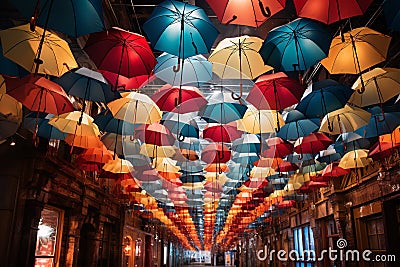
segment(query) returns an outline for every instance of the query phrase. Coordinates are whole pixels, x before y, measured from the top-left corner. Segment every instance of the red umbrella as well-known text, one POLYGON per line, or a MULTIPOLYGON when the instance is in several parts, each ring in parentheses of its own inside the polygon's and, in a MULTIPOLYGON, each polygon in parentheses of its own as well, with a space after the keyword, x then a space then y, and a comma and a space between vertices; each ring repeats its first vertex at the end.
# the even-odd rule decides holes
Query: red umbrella
POLYGON ((313 154, 317 153, 322 150, 325 150, 329 145, 333 143, 333 142, 329 137, 322 133, 318 132, 316 133, 312 133, 304 137, 301 137, 297 139, 294 145, 294 151, 299 154, 313 154))
POLYGON ((263 110, 280 110, 298 103, 300 100, 305 90, 305 88, 297 81, 287 77, 283 72, 279 72, 274 74, 268 74, 260 76, 253 87, 250 91, 246 99, 246 100, 252 104, 257 108, 263 110))
POLYGON ((367 9, 374 0, 294 0, 296 10, 299 17, 309 18, 320 21, 324 23, 329 24, 333 23, 337 21, 355 16, 362 15, 367 9))
MULTIPOLYGON (((147 170, 135 172, 135 178, 136 176, 138 180, 145 182, 156 181, 162 178, 159 174, 155 169, 147 169, 147 170)), ((137 167, 136 168, 137 170, 137 167)))
POLYGON ((140 88, 155 80, 156 76, 151 73, 150 75, 141 75, 130 78, 108 71, 102 70, 98 70, 106 79, 109 83, 115 85, 116 83, 117 90, 122 91, 135 90, 140 88))
POLYGON ((173 87, 167 83, 151 96, 151 98, 158 106, 162 111, 174 112, 179 113, 185 113, 199 111, 203 106, 207 104, 207 100, 206 100, 201 92, 195 87, 189 86, 173 87))
POLYGON ((102 164, 94 162, 86 161, 85 159, 81 158, 78 157, 75 162, 80 170, 95 172, 99 172, 98 173, 102 170, 102 164))
POLYGON ((261 188, 267 185, 268 184, 268 180, 266 179, 258 180, 260 179, 249 179, 242 184, 248 188, 256 189, 261 188))
POLYGON ((86 52, 96 65, 100 69, 112 72, 129 78, 144 75, 149 75, 157 63, 152 51, 145 38, 141 35, 118 28, 114 27, 102 32, 91 33, 84 48, 86 52))
POLYGON ((267 158, 273 158, 277 157, 282 158, 292 153, 293 151, 293 144, 279 137, 275 137, 271 138, 268 138, 266 142, 268 146, 268 149, 267 149, 263 152, 263 156, 267 158))
POLYGON ((339 177, 348 174, 352 170, 348 169, 344 169, 340 167, 338 162, 334 162, 326 166, 321 175, 322 178, 326 178, 339 177))
POLYGON ((201 154, 201 160, 209 164, 214 163, 225 163, 230 160, 231 154, 231 152, 227 146, 222 144, 217 143, 214 143, 207 145, 203 150, 201 154))
POLYGON ((294 207, 296 202, 294 201, 296 200, 283 200, 285 201, 281 201, 278 205, 278 208, 287 208, 294 207))
POLYGON ((174 144, 175 140, 174 136, 170 133, 170 131, 163 125, 158 123, 154 123, 152 124, 148 124, 140 125, 136 130, 136 137, 142 141, 148 144, 151 144, 159 146, 171 146, 174 144))
POLYGON ((88 162, 101 163, 107 163, 108 161, 113 159, 112 155, 104 145, 101 147, 96 147, 87 149, 86 151, 80 154, 79 154, 77 158, 84 160, 88 162))
POLYGON ((328 183, 326 182, 320 182, 310 181, 305 183, 297 190, 303 193, 306 193, 319 189, 319 188, 328 187, 328 183))
POLYGON ((369 151, 368 156, 374 160, 379 160, 384 159, 394 154, 395 151, 398 151, 399 147, 400 149, 400 144, 397 144, 393 145, 392 143, 386 142, 377 142, 371 147, 369 151))
POLYGON ((286 0, 217 0, 219 1, 211 0, 206 0, 217 16, 220 21, 224 24, 230 24, 245 25, 255 27, 259 27, 263 23, 270 17, 280 11, 284 9, 286 0))
POLYGON ((217 182, 207 182, 204 186, 204 188, 208 191, 216 193, 222 192, 223 190, 222 186, 217 182))
POLYGON ((203 138, 206 139, 210 139, 214 141, 215 142, 230 142, 239 138, 240 138, 243 133, 243 132, 237 129, 236 124, 236 123, 232 124, 207 124, 203 131, 203 138))
POLYGON ((66 93, 61 86, 41 76, 28 75, 22 78, 6 78, 6 93, 10 95, 20 102, 30 110, 32 111, 43 112, 57 115, 69 112, 74 111, 73 106, 66 93))
POLYGON ((295 171, 300 168, 295 164, 287 161, 282 161, 275 169, 275 170, 281 172, 286 172, 295 171))

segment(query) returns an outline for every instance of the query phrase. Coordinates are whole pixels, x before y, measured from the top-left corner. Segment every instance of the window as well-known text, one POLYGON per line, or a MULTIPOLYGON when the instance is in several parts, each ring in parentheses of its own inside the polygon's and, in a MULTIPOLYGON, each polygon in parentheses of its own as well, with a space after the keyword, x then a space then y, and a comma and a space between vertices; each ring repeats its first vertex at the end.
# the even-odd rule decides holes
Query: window
POLYGON ((55 208, 46 206, 42 211, 40 220, 38 228, 36 247, 35 254, 35 267, 49 267, 58 266, 58 261, 60 244, 62 233, 63 215, 63 211, 55 208))
POLYGON ((366 222, 366 227, 367 231, 369 248, 370 250, 380 252, 378 251, 383 251, 386 249, 384 231, 383 219, 379 217, 379 218, 374 217, 376 218, 367 219, 366 222))
POLYGON ((310 267, 314 266, 314 261, 316 256, 315 253, 314 239, 313 232, 310 226, 303 226, 305 227, 294 228, 294 249, 299 257, 295 264, 296 267, 310 267))

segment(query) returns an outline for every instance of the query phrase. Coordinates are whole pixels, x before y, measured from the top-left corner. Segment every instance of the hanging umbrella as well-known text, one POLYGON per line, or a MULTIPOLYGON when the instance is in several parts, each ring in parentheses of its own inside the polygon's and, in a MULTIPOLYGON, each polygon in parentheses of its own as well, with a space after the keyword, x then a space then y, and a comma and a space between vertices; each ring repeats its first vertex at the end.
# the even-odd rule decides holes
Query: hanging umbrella
POLYGON ((176 154, 176 150, 177 149, 172 146, 158 146, 156 145, 143 143, 140 147, 140 154, 150 157, 155 158, 167 158, 172 157, 176 154))
POLYGON ((300 168, 295 164, 287 161, 283 161, 274 169, 277 171, 281 173, 284 172, 293 172, 300 168))
POLYGON ((41 41, 43 33, 43 28, 38 27, 33 31, 31 31, 28 24, 19 26, 0 31, 0 35, 3 51, 3 55, 15 62, 30 72, 35 73, 41 73, 59 77, 60 76, 71 69, 79 67, 78 66, 70 49, 67 42, 54 34, 47 32, 41 47, 39 45, 41 41))
POLYGON ((225 163, 229 160, 231 156, 231 152, 227 146, 219 143, 211 143, 204 148, 201 153, 201 160, 207 163, 225 163))
POLYGON ((368 156, 374 160, 384 160, 389 157, 393 155, 399 151, 399 144, 395 145, 390 142, 379 142, 379 141, 373 145, 369 150, 368 156))
POLYGON ((131 173, 135 170, 134 169, 132 165, 129 161, 122 159, 117 158, 109 161, 104 165, 102 169, 108 172, 115 173, 131 173))
MULTIPOLYGON (((329 51, 329 56, 321 61, 321 64, 332 74, 359 74, 363 71, 381 62, 385 61, 391 38, 388 36, 375 31, 366 27, 360 27, 352 30, 334 38, 332 41, 329 51)), ((362 88, 364 88, 364 82, 361 75, 361 80, 362 88)), ((364 89, 358 90, 361 94, 364 90, 364 89)))
POLYGON ((400 126, 399 126, 390 134, 381 135, 379 138, 379 141, 382 142, 386 142, 396 144, 400 144, 400 126))
POLYGON ((372 114, 369 120, 367 125, 357 130, 356 132, 366 138, 376 137, 381 135, 388 134, 395 130, 400 124, 400 113, 395 108, 396 112, 382 112, 382 108, 375 106, 367 110, 372 114))
POLYGON ((339 148, 338 151, 335 146, 335 144, 330 144, 327 149, 319 151, 319 152, 315 158, 317 161, 322 163, 323 162, 329 164, 340 160, 342 156, 339 152, 339 148))
POLYGON ((343 155, 344 154, 352 150, 359 149, 363 149, 369 147, 370 145, 369 141, 360 134, 356 132, 349 132, 347 133, 343 133, 338 136, 336 140, 334 145, 335 149, 336 150, 343 155))
POLYGON ((245 131, 249 133, 255 134, 264 133, 274 133, 278 131, 280 126, 284 125, 285 123, 282 117, 277 110, 258 110, 254 107, 250 106, 247 110, 242 119, 237 121, 237 128, 240 130, 245 131))
MULTIPOLYGON (((167 0, 156 6, 148 20, 144 23, 143 28, 149 38, 152 45, 155 49, 169 53, 183 59, 200 54, 207 54, 218 34, 217 30, 213 24, 209 19, 202 8, 182 2, 167 0)), ((175 68, 176 72, 179 69, 175 68)))
POLYGON ((109 133, 104 134, 101 138, 101 140, 108 150, 114 151, 115 154, 120 155, 126 157, 139 155, 139 154, 141 143, 138 139, 135 139, 130 136, 125 136, 109 132, 111 133, 109 133))
POLYGON ((203 130, 202 137, 204 139, 210 139, 215 142, 231 142, 237 139, 241 136, 243 132, 237 129, 236 125, 234 124, 216 124, 210 123, 212 124, 207 124, 203 130))
POLYGON ((339 163, 335 162, 337 163, 332 163, 326 166, 321 175, 322 178, 328 178, 339 177, 347 174, 351 172, 350 171, 349 169, 344 169, 340 167, 339 168, 339 163))
POLYGON ((158 106, 161 110, 171 112, 181 113, 196 112, 205 105, 207 104, 207 102, 200 90, 195 87, 187 86, 174 87, 168 84, 162 87, 151 96, 151 98, 158 106))
POLYGON ((35 133, 36 129, 36 123, 37 125, 37 136, 42 137, 48 139, 64 140, 67 135, 67 134, 62 132, 55 127, 51 125, 48 123, 50 119, 54 117, 54 115, 53 114, 41 113, 37 114, 36 112, 32 112, 25 116, 23 126, 32 132, 35 133))
POLYGON ((260 150, 260 140, 258 136, 254 134, 246 134, 242 137, 237 139, 232 142, 232 150, 240 153, 244 153, 259 152, 260 150))
POLYGON ((247 106, 236 100, 232 98, 232 94, 227 92, 216 91, 207 98, 208 102, 209 103, 199 110, 199 114, 206 122, 211 123, 217 123, 226 124, 233 121, 243 118, 243 116, 247 110, 247 106))
MULTIPOLYGON (((30 73, 28 72, 23 68, 14 62, 3 55, 3 51, 2 46, 0 41, 0 52, 1 50, 0 57, 0 74, 16 77, 21 77, 25 76, 30 73)), ((4 80, 0 83, 3 84, 4 80)), ((2 92, 2 89, 0 89, 0 92, 2 92)))
POLYGON ((22 78, 6 78, 7 93, 19 101, 30 110, 54 114, 60 114, 73 111, 74 109, 72 104, 62 87, 55 83, 43 77, 37 76, 29 75, 22 78))
POLYGON ((103 145, 102 147, 98 148, 90 148, 86 150, 82 153, 78 155, 78 158, 80 158, 88 162, 103 163, 105 164, 106 163, 111 160, 112 160, 113 157, 109 150, 103 145))
POLYGON ((152 73, 148 75, 142 75, 136 76, 129 78, 126 77, 109 71, 103 70, 98 70, 110 84, 114 85, 118 91, 124 91, 137 90, 143 87, 149 83, 155 80, 156 77, 152 73))
MULTIPOLYGON (((113 28, 100 32, 92 33, 86 43, 84 49, 99 69, 109 71, 129 78, 141 75, 149 75, 152 71, 156 63, 154 55, 145 38, 141 35, 118 28, 114 27, 113 28)), ((118 85, 116 83, 114 89, 118 85)))
POLYGON ((127 121, 133 124, 149 124, 160 121, 162 114, 160 110, 156 104, 146 95, 134 92, 129 93, 123 93, 121 98, 108 103, 107 105, 114 117, 114 118, 122 120, 127 121))
POLYGON ((186 138, 188 137, 199 138, 199 128, 193 114, 189 113, 180 114, 171 112, 167 112, 163 114, 162 123, 165 127, 169 129, 172 134, 177 134, 178 138, 182 139, 182 136, 186 138))
POLYGON ((383 5, 384 14, 389 28, 395 30, 400 31, 400 4, 398 1, 394 0, 385 0, 382 5, 383 5))
POLYGON ((146 143, 161 146, 172 146, 174 143, 175 139, 171 133, 166 127, 161 124, 157 123, 152 123, 154 124, 147 124, 139 126, 136 133, 137 138, 146 143))
POLYGON ((253 152, 251 153, 244 153, 234 152, 232 155, 232 161, 236 163, 238 163, 244 166, 250 165, 259 160, 259 156, 258 153, 253 152))
POLYGON ((344 169, 357 168, 361 168, 369 165, 372 161, 372 159, 368 158, 368 150, 362 149, 357 149, 359 150, 354 150, 349 152, 344 155, 340 162, 338 166, 344 169))
POLYGON ((110 110, 106 109, 99 113, 94 119, 94 123, 98 126, 100 131, 105 132, 115 133, 121 135, 133 135, 134 132, 138 125, 135 125, 126 121, 114 118, 110 110))
POLYGON ((312 19, 320 21, 326 24, 332 24, 332 23, 363 14, 371 4, 374 0, 352 0, 348 1, 336 0, 294 0, 294 3, 296 10, 298 16, 312 19))
POLYGON ((12 97, 6 94, 0 93, 0 141, 11 136, 15 134, 19 127, 22 120, 23 115, 22 108, 22 104, 16 100, 12 97))
POLYGON ((100 134, 99 130, 97 126, 93 121, 93 118, 85 113, 81 114, 82 113, 77 111, 66 113, 56 116, 49 120, 50 125, 54 126, 62 132, 69 134, 72 134, 78 136, 99 136, 100 134))
POLYGON ((300 100, 304 92, 304 87, 295 80, 288 78, 287 75, 282 72, 278 72, 278 73, 262 75, 257 79, 255 84, 251 90, 246 98, 247 101, 252 104, 258 109, 271 110, 282 110, 287 107, 297 104, 300 100))
MULTIPOLYGON (((73 72, 68 72, 64 74, 59 78, 53 80, 60 85, 69 95, 76 96, 82 99, 97 102, 107 103, 120 97, 119 93, 111 90, 111 87, 101 73, 83 67, 73 72)), ((81 108, 84 109, 85 107, 81 108)))
POLYGON ((65 138, 64 140, 71 148, 70 152, 73 152, 73 147, 77 147, 85 149, 96 148, 100 148, 104 145, 103 144, 98 136, 85 136, 72 134, 68 134, 65 138))
POLYGON ((335 85, 329 85, 325 87, 319 88, 322 87, 318 84, 314 86, 321 89, 314 90, 302 99, 295 109, 298 110, 309 118, 322 118, 328 113, 344 107, 350 97, 354 91, 351 90, 350 87, 338 83, 335 85))
POLYGON ((245 26, 259 27, 268 19, 275 14, 284 9, 286 0, 260 0, 262 1, 248 0, 244 1, 238 0, 225 0, 219 1, 205 0, 210 6, 217 16, 221 23, 226 24, 247 25, 245 26))
POLYGON ((101 0, 86 0, 82 1, 78 0, 70 0, 66 1, 62 0, 48 0, 34 1, 26 0, 22 1, 12 0, 11 2, 25 18, 30 19, 32 26, 37 25, 56 30, 76 38, 77 37, 94 32, 102 31, 104 28, 102 4, 101 0))
POLYGON ((345 105, 344 108, 339 109, 335 111, 328 113, 323 119, 319 131, 334 135, 334 134, 338 134, 355 131, 363 126, 368 124, 368 123, 372 114, 364 110, 356 107, 352 107, 348 105, 345 105))
POLYGON ((288 140, 292 140, 297 139, 300 137, 305 136, 313 132, 318 130, 319 126, 319 119, 307 119, 304 114, 297 110, 292 110, 287 114, 285 122, 286 124, 282 126, 278 132, 277 131, 277 136, 283 139, 288 140))
MULTIPOLYGON (((389 100, 394 97, 400 94, 400 69, 390 68, 374 68, 374 69, 361 75, 362 79, 363 79, 365 91, 361 94, 354 92, 350 98, 349 102, 356 105, 360 107, 364 107, 376 104, 380 104, 381 105, 389 100)), ((362 89, 361 78, 358 78, 352 87, 354 90, 361 91, 362 89)))
POLYGON ((289 23, 273 29, 269 32, 260 51, 265 63, 273 67, 279 71, 288 71, 305 70, 327 56, 332 38, 329 32, 322 27, 318 23, 308 19, 297 19, 289 23))
POLYGON ((240 87, 240 91, 239 96, 233 98, 238 100, 243 94, 242 90, 243 84, 242 85, 243 78, 250 79, 254 79, 264 73, 273 69, 269 66, 265 65, 261 56, 258 52, 260 50, 263 41, 259 38, 245 35, 245 36, 230 38, 226 38, 220 41, 209 57, 208 60, 213 63, 213 72, 223 79, 239 79, 240 87))
POLYGON ((304 153, 309 154, 315 154, 322 150, 326 149, 329 145, 333 143, 333 142, 329 137, 322 133, 316 132, 318 133, 312 133, 304 137, 299 137, 301 138, 297 139, 294 145, 294 150, 295 152, 300 154, 304 153))
POLYGON ((205 57, 201 55, 197 55, 189 57, 184 59, 185 63, 181 63, 182 59, 180 59, 180 64, 184 66, 179 71, 175 72, 173 68, 178 61, 178 57, 167 53, 162 53, 157 59, 158 62, 154 69, 154 72, 156 76, 169 84, 173 86, 188 85, 199 87, 204 83, 212 79, 212 65, 205 57))

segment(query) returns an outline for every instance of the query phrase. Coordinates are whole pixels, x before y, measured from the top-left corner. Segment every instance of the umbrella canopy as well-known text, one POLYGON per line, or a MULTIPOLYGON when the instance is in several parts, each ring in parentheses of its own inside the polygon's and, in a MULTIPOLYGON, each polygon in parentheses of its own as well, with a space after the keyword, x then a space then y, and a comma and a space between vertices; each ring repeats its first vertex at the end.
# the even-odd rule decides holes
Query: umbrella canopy
POLYGON ((151 98, 158 106, 162 110, 164 111, 181 113, 196 112, 202 107, 207 104, 207 102, 200 90, 195 87, 189 86, 184 86, 174 87, 168 84, 163 86, 152 95, 151 98))
MULTIPOLYGON (((165 127, 169 129, 171 133, 175 134, 181 139, 181 137, 188 137, 199 138, 199 129, 195 118, 192 114, 188 113, 180 114, 171 112, 167 112, 163 114, 162 123, 165 127)), ((191 148, 194 149, 194 147, 191 148)))
POLYGON ((329 51, 329 56, 321 61, 321 64, 332 74, 358 74, 367 69, 385 60, 391 39, 392 38, 366 27, 360 27, 362 28, 357 28, 345 33, 340 36, 336 36, 332 41, 329 51))
POLYGON ((387 24, 391 29, 395 30, 400 31, 400 2, 399 2, 395 0, 385 0, 383 3, 383 8, 387 24))
POLYGON ((73 112, 65 113, 61 115, 53 117, 49 122, 50 125, 54 126, 62 132, 75 135, 82 136, 99 136, 100 134, 98 127, 93 121, 93 118, 86 114, 79 111, 75 111, 73 112))
POLYGON ((208 60, 213 63, 213 72, 224 79, 239 79, 243 77, 250 79, 254 79, 264 73, 273 69, 269 66, 265 65, 261 56, 258 52, 262 46, 263 40, 257 37, 249 36, 245 35, 240 37, 226 38, 220 41, 209 57, 208 60), (233 69, 237 71, 229 71, 233 69))
POLYGON ((98 136, 85 136, 72 134, 68 134, 65 138, 64 140, 70 147, 71 145, 71 150, 69 151, 73 151, 73 147, 78 147, 86 149, 95 148, 99 148, 103 146, 103 144, 99 138, 98 136))
POLYGON ((400 146, 398 145, 399 144, 395 145, 390 142, 377 142, 371 147, 369 151, 368 156, 374 160, 380 160, 388 158, 396 152, 398 152, 400 146))
POLYGON ((273 29, 269 32, 260 51, 265 63, 273 67, 279 71, 288 71, 305 70, 327 56, 332 38, 329 32, 327 31, 316 22, 308 19, 297 19, 289 23, 273 29))
POLYGON ((19 26, 0 31, 0 35, 3 51, 3 55, 15 62, 30 72, 35 72, 52 75, 59 77, 71 69, 79 67, 78 66, 70 49, 67 42, 56 35, 47 31, 41 48, 40 59, 37 58, 39 46, 43 33, 43 29, 37 26, 34 31, 30 30, 29 24, 19 26), (37 71, 36 70, 37 63, 39 67, 37 71))
POLYGON ((328 113, 344 107, 353 92, 350 87, 338 83, 335 85, 325 86, 320 89, 321 86, 317 84, 314 88, 320 88, 312 91, 302 99, 296 108, 298 110, 308 117, 310 118, 323 117, 328 113))
POLYGON ((187 85, 191 85, 199 87, 204 83, 212 79, 212 64, 205 57, 201 55, 197 55, 186 58, 184 63, 180 63, 183 67, 176 72, 175 72, 173 68, 178 61, 178 57, 167 53, 163 53, 163 54, 156 58, 158 62, 154 69, 154 72, 156 76, 169 84, 173 86, 187 85))
POLYGON ((334 145, 335 150, 342 154, 342 155, 351 150, 366 148, 370 146, 370 145, 369 141, 360 134, 356 132, 350 132, 346 133, 343 133, 338 136, 334 145))
POLYGON ((241 137, 241 136, 243 132, 237 129, 236 125, 232 124, 207 124, 203 131, 202 135, 203 139, 210 139, 215 142, 230 142, 241 137))
POLYGON ((113 28, 100 32, 92 33, 86 43, 84 49, 99 69, 116 73, 129 78, 141 75, 149 75, 157 63, 152 51, 145 38, 141 35, 118 28, 114 27, 113 28))
MULTIPOLYGON (((1 74, 15 77, 22 77, 30 73, 26 71, 26 70, 11 60, 4 56, 2 50, 3 52, 2 46, 0 41, 0 52, 1 50, 0 57, 0 72, 1 74)), ((1 88, 0 91, 1 93, 1 88)))
POLYGON ((247 153, 256 152, 260 151, 260 140, 258 136, 254 134, 245 134, 247 135, 243 135, 243 137, 237 139, 232 142, 232 150, 241 153, 247 153))
MULTIPOLYGON (((109 133, 104 134, 101 138, 101 140, 108 150, 114 151, 115 154, 120 155, 125 157, 138 156, 140 149, 141 142, 137 139, 134 139, 130 136, 125 136, 109 132, 111 133, 109 133)), ((141 157, 145 160, 146 160, 145 157, 141 157)))
POLYGON ((372 114, 369 120, 367 125, 355 131, 365 138, 369 138, 391 133, 393 131, 399 126, 400 122, 400 112, 390 112, 382 113, 381 107, 374 107, 367 110, 372 114))
POLYGON ((246 98, 247 101, 255 106, 256 108, 266 110, 282 110, 287 107, 297 104, 300 100, 304 92, 304 87, 295 80, 288 78, 287 75, 282 72, 278 72, 278 73, 262 75, 257 79, 255 84, 251 90, 246 98))
POLYGON ((117 158, 109 161, 103 166, 103 170, 113 173, 131 173, 135 170, 134 169, 132 165, 129 161, 122 159, 117 158))
POLYGON ((200 54, 207 54, 210 50, 212 45, 218 34, 217 30, 204 11, 199 7, 191 5, 187 3, 170 0, 167 0, 156 6, 148 20, 144 23, 143 28, 149 38, 152 45, 155 49, 169 53, 183 59, 200 54))
POLYGON ((352 89, 360 91, 362 90, 361 76, 362 77, 364 84, 365 91, 362 93, 354 92, 349 101, 349 102, 361 107, 369 106, 376 104, 381 104, 400 94, 400 69, 392 68, 374 68, 374 69, 361 75, 353 85, 352 89))
POLYGON ((267 143, 268 149, 263 152, 263 156, 269 158, 273 158, 277 157, 282 158, 292 153, 293 149, 293 144, 279 137, 274 137, 267 139, 267 143))
POLYGON ((19 101, 30 110, 33 111, 55 114, 60 114, 73 111, 74 109, 72 104, 62 87, 55 83, 43 77, 30 75, 28 75, 22 78, 6 78, 7 93, 19 101))
POLYGON ((110 84, 114 85, 118 91, 125 91, 136 90, 146 85, 151 82, 156 78, 154 74, 145 75, 133 76, 135 77, 128 78, 119 74, 104 70, 98 70, 110 84))
POLYGON ((298 140, 297 139, 294 145, 294 150, 295 152, 300 154, 304 153, 311 154, 315 154, 322 150, 326 149, 329 145, 333 143, 333 142, 329 137, 322 133, 312 133, 304 137, 300 137, 298 140))
POLYGON ((99 128, 102 132, 107 132, 114 133, 122 135, 133 135, 134 132, 138 125, 135 125, 123 120, 118 119, 114 118, 110 110, 106 109, 101 112, 94 118, 94 122, 99 128))
POLYGON ((201 160, 209 164, 214 163, 225 163, 229 160, 231 156, 231 152, 227 146, 219 143, 211 143, 204 148, 201 153, 201 160))
POLYGON ((300 137, 305 136, 319 129, 319 119, 307 119, 300 111, 296 110, 292 110, 287 114, 286 119, 286 124, 282 126, 280 130, 277 132, 277 136, 283 139, 288 140, 292 140, 297 139, 300 137))
POLYGON ((265 133, 273 133, 278 131, 280 127, 285 124, 284 120, 278 111, 274 110, 258 110, 253 107, 249 107, 241 120, 237 121, 238 129, 250 133, 254 134, 265 133))
POLYGON ((286 0, 260 0, 262 1, 248 0, 244 1, 238 0, 223 0, 219 1, 205 0, 210 6, 217 16, 221 23, 226 24, 233 24, 250 26, 255 27, 259 27, 269 18, 280 11, 284 9, 286 0))
POLYGON ((98 0, 86 0, 82 1, 78 0, 42 0, 38 2, 27 0, 22 1, 12 0, 11 2, 26 19, 31 19, 33 15, 35 24, 53 29, 74 37, 78 37, 84 35, 94 32, 102 31, 104 28, 102 1, 98 0))
POLYGON ((112 155, 108 149, 103 145, 102 147, 98 148, 90 148, 84 151, 83 153, 79 154, 78 158, 81 158, 88 162, 105 163, 113 159, 112 155))
POLYGON ((6 94, 0 93, 0 141, 1 141, 15 134, 19 127, 22 120, 23 113, 22 110, 22 104, 16 100, 12 97, 6 94))
POLYGON ((367 9, 371 4, 374 0, 352 0, 348 1, 340 0, 294 0, 296 11, 298 16, 312 19, 320 21, 326 24, 331 24, 338 21, 352 17, 362 15, 367 9))
POLYGON ((345 107, 329 113, 323 118, 319 131, 328 133, 329 134, 339 134, 348 132, 352 132, 360 128, 365 125, 367 125, 372 114, 364 110, 356 107, 352 107, 346 104, 345 107))
POLYGON ((172 146, 174 143, 175 139, 173 135, 171 133, 164 125, 158 123, 154 123, 152 124, 148 124, 142 125, 137 128, 137 131, 136 136, 142 141, 148 144, 151 144, 159 146, 172 146))
POLYGON ((112 113, 114 118, 122 120, 127 121, 133 124, 150 124, 161 120, 162 113, 156 104, 151 98, 146 95, 134 92, 129 93, 123 93, 121 98, 108 103, 107 105, 112 113))
POLYGON ((76 96, 82 99, 97 102, 107 103, 120 97, 119 93, 111 90, 111 87, 101 73, 82 67, 74 72, 68 72, 61 76, 61 77, 54 80, 57 83, 63 87, 66 92, 70 95, 76 96))
POLYGON ((338 166, 344 169, 357 168, 361 168, 369 165, 372 161, 372 159, 368 158, 368 150, 362 149, 357 149, 359 150, 354 150, 349 152, 344 155, 340 162, 338 166))
POLYGON ((339 168, 339 163, 332 163, 328 165, 327 165, 323 171, 321 175, 322 178, 326 178, 339 177, 347 174, 351 172, 350 171, 349 169, 344 169, 340 167, 339 168))
POLYGON ((50 119, 54 117, 54 115, 53 114, 41 113, 37 114, 36 112, 30 112, 24 119, 24 127, 33 132, 36 133, 37 136, 42 137, 48 139, 64 140, 67 135, 67 134, 62 132, 55 127, 51 125, 48 123, 50 119), (36 130, 36 124, 37 126, 37 133, 36 130))

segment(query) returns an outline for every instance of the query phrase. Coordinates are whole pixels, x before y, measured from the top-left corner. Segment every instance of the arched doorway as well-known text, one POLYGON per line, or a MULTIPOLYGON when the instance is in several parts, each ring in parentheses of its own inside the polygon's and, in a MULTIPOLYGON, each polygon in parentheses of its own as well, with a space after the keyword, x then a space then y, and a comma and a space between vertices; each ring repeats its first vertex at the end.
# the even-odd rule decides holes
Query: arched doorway
POLYGON ((95 227, 91 224, 89 223, 85 223, 82 227, 80 233, 79 249, 78 262, 78 266, 81 266, 92 267, 96 266, 97 256, 95 236, 96 235, 96 231, 95 227))

